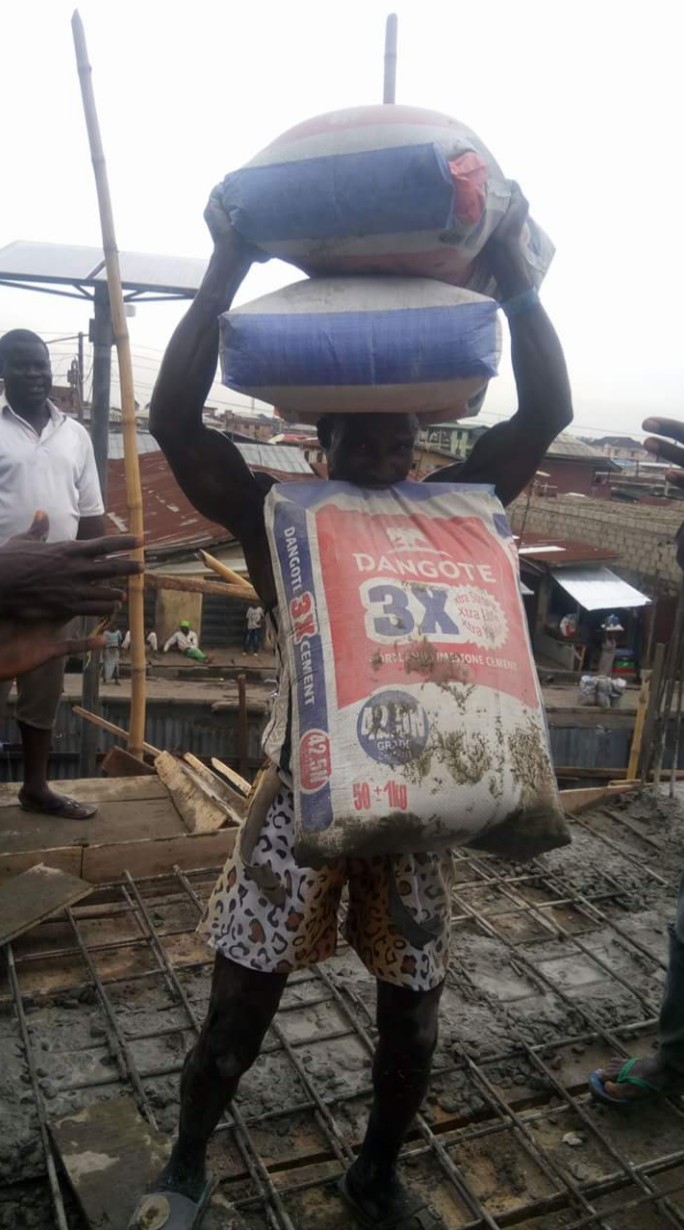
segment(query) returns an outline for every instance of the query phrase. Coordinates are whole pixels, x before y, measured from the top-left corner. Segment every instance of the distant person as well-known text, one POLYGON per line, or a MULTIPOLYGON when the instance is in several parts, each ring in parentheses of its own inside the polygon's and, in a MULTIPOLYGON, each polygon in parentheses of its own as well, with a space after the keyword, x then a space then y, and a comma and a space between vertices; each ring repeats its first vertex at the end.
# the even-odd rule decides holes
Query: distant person
POLYGON ((163 648, 164 654, 174 647, 187 657, 203 663, 207 661, 207 656, 199 648, 197 633, 191 627, 189 621, 183 620, 176 631, 166 642, 163 648))
MULTIPOLYGON (((158 652, 158 638, 155 630, 151 629, 146 636, 145 642, 150 652, 151 656, 156 656, 158 652)), ((131 642, 131 633, 129 628, 124 636, 121 648, 125 651, 129 651, 131 642)))
POLYGON ((113 536, 86 542, 46 543, 50 523, 46 514, 39 510, 26 534, 15 536, 0 548, 0 680, 13 680, 57 658, 91 651, 102 646, 104 638, 91 636, 70 638, 66 627, 71 619, 81 616, 111 616, 124 597, 123 592, 110 585, 142 571, 139 563, 120 557, 106 558, 114 552, 131 550, 137 545, 134 536, 113 536))
POLYGON ((101 672, 104 682, 113 682, 118 685, 120 684, 120 658, 123 639, 123 633, 115 626, 103 632, 104 643, 101 672))
MULTIPOLYGON (((0 397, 0 546, 32 524, 36 508, 46 509, 51 543, 100 538, 105 532, 104 510, 91 440, 83 426, 60 411, 49 399, 52 382, 50 359, 46 344, 33 332, 17 329, 0 337, 0 375, 4 380, 4 392, 0 397)), ((63 688, 64 660, 61 656, 18 676, 16 714, 23 746, 24 778, 18 799, 23 810, 70 819, 85 819, 94 814, 96 807, 57 794, 48 786, 47 773, 53 727, 63 688)), ((0 686, 0 710, 5 707, 11 684, 8 680, 0 686)))
POLYGON ((245 653, 251 653, 256 657, 261 647, 263 635, 264 623, 265 616, 263 608, 259 605, 252 604, 247 609, 245 619, 246 624, 245 645, 245 653))
POLYGON ((612 614, 601 624, 602 637, 598 668, 598 675, 610 677, 612 673, 617 649, 617 636, 625 630, 616 615, 612 614))

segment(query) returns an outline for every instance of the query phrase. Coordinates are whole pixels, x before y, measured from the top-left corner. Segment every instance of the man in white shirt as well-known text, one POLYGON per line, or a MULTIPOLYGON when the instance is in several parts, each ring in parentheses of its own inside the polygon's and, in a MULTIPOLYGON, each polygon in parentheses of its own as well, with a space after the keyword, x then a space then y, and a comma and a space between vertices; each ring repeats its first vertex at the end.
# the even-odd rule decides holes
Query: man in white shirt
POLYGON ((253 653, 255 657, 260 649, 264 620, 264 609, 259 605, 250 605, 246 611, 246 624, 245 653, 253 653))
MULTIPOLYGON (((4 392, 0 397, 0 545, 28 529, 39 507, 49 514, 49 541, 70 541, 96 538, 105 534, 104 510, 91 442, 83 426, 60 411, 49 400, 52 378, 48 349, 37 335, 26 330, 14 330, 0 338, 0 376, 4 381, 4 392)), ((63 689, 64 660, 56 659, 17 678, 17 716, 24 752, 24 782, 18 798, 23 810, 81 820, 93 815, 97 808, 54 793, 46 783, 52 728, 63 689)), ((0 684, 0 709, 5 704, 11 683, 0 684)))

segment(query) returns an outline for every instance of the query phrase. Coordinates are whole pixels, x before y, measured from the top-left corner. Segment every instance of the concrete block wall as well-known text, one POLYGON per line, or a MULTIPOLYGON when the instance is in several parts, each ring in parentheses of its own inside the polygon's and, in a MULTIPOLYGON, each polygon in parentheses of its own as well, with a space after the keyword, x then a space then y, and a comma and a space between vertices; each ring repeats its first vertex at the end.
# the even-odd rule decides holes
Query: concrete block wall
POLYGON ((674 538, 684 518, 684 506, 674 505, 670 508, 644 505, 623 504, 616 501, 581 499, 560 495, 554 498, 536 496, 531 499, 526 518, 527 497, 522 497, 511 506, 509 513, 514 532, 519 533, 524 519, 526 533, 585 543, 615 553, 615 566, 620 575, 646 589, 677 590, 681 582, 681 573, 675 559, 674 538))

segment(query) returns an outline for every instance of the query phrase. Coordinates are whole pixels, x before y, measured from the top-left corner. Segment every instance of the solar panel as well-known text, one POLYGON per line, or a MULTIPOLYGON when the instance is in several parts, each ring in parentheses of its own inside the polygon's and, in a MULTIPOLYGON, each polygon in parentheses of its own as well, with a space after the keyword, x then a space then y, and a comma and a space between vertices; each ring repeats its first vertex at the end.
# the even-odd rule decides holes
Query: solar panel
MULTIPOLYGON (((142 288, 150 292, 167 293, 194 294, 202 281, 206 268, 206 262, 198 259, 131 252, 120 252, 120 266, 123 287, 127 289, 142 288)), ((97 280, 107 280, 104 268, 97 276, 97 280)))
MULTIPOLYGON (((0 249, 0 280, 44 283, 93 285, 106 281, 103 251, 98 247, 24 241, 16 241, 0 249)), ((122 251, 119 255, 122 280, 124 290, 163 294, 194 295, 204 274, 207 263, 199 259, 122 251)))
POLYGON ((0 250, 0 277, 21 280, 65 282, 69 283, 88 281, 104 262, 101 248, 92 247, 23 241, 15 241, 0 250))

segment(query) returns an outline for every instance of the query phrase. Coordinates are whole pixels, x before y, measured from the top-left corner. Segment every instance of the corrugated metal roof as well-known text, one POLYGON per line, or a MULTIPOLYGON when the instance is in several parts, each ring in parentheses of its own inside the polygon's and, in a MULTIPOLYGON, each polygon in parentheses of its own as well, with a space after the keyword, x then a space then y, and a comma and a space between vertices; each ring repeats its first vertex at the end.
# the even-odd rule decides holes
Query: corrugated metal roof
MULTIPOLYGON (((209 545, 217 541, 226 541, 232 537, 226 528, 211 522, 199 514, 182 492, 161 451, 142 453, 139 459, 140 467, 146 544, 157 548, 180 545, 192 548, 209 545)), ((107 514, 116 530, 126 533, 128 526, 128 514, 123 460, 109 458, 108 474, 107 514)))
MULTIPOLYGON (((160 451, 158 443, 149 433, 143 432, 138 432, 136 436, 138 454, 141 455, 160 451)), ((110 432, 108 446, 108 460, 118 460, 122 459, 124 455, 123 446, 123 435, 115 432, 110 432)))
POLYGON ((612 561, 616 558, 616 551, 591 545, 586 543, 558 538, 550 538, 525 532, 522 547, 518 546, 522 564, 551 564, 557 567, 565 565, 612 561))
MULTIPOLYGON (((258 442, 247 442, 233 441, 250 468, 281 474, 312 474, 311 467, 298 447, 258 442)), ((154 437, 147 432, 138 432, 136 438, 139 455, 161 451, 160 447, 154 437)), ((111 432, 109 438, 109 459, 117 460, 124 457, 122 433, 111 432)))
POLYGON ((568 433, 561 433, 548 448, 546 456, 558 457, 588 459, 599 461, 610 468, 610 459, 600 452, 580 439, 568 433))
POLYGON ((236 444, 249 468, 259 468, 272 473, 277 472, 285 474, 304 474, 312 476, 312 470, 300 449, 296 446, 278 445, 267 443, 254 442, 236 444))
MULTIPOLYGON (((181 490, 154 438, 144 433, 138 433, 139 455, 146 545, 158 548, 181 546, 191 549, 207 546, 212 543, 229 540, 233 537, 223 526, 213 523, 200 515, 181 490)), ((284 446, 280 448, 257 444, 237 444, 238 448, 252 470, 270 473, 278 481, 288 482, 300 476, 314 477, 311 469, 299 450, 284 446)), ((115 448, 118 456, 112 451, 109 459, 107 513, 116 531, 127 532, 128 520, 123 455, 123 437, 118 434, 111 434, 109 444, 115 448)))
POLYGON ((571 597, 587 611, 630 609, 650 604, 650 599, 623 580, 608 568, 598 567, 596 568, 567 568, 559 570, 552 570, 552 576, 571 597))
MULTIPOLYGON (((612 465, 612 459, 579 438, 567 432, 559 434, 547 450, 546 456, 571 459, 599 461, 605 469, 610 469, 612 465)), ((464 420, 457 420, 452 422, 435 423, 422 428, 423 432, 433 427, 451 429, 455 428, 467 434, 474 433, 481 434, 487 431, 492 424, 486 424, 480 421, 464 420)))

